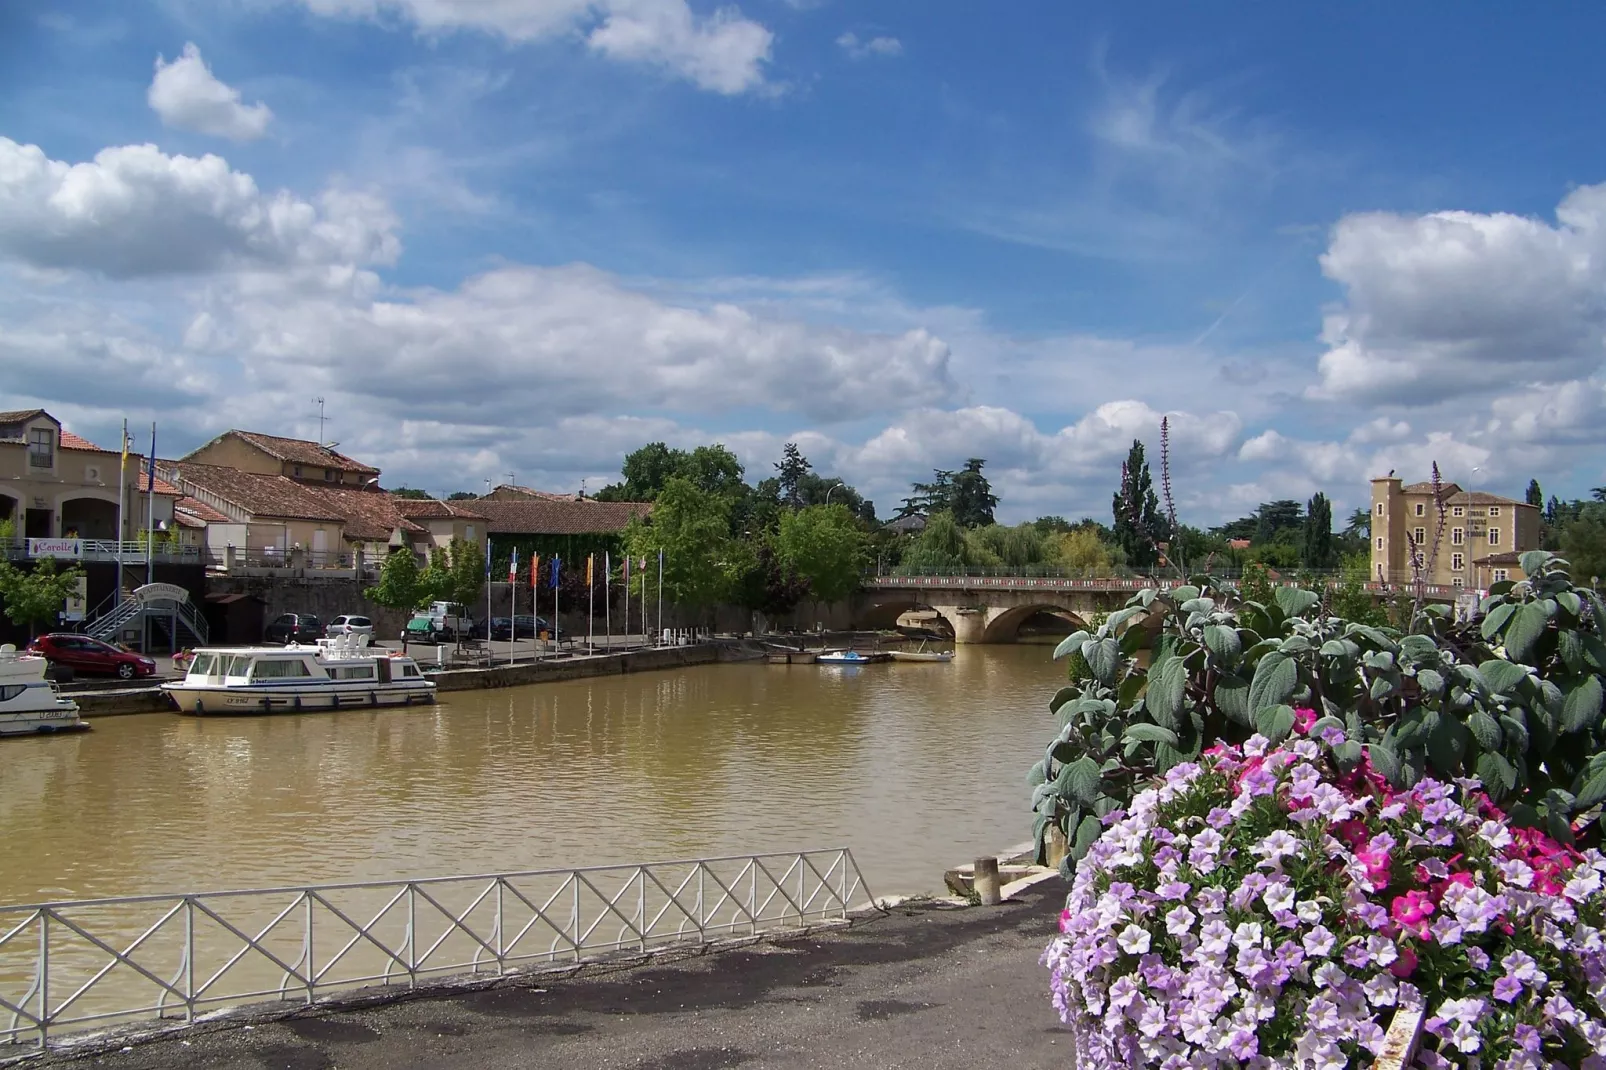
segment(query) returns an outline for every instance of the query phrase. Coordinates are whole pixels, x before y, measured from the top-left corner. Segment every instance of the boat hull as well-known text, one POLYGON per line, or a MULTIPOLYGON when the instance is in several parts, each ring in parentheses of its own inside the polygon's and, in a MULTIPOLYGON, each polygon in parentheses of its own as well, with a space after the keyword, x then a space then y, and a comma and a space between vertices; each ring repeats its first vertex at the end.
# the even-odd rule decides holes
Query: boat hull
POLYGON ((167 684, 162 687, 183 714, 217 716, 242 716, 326 712, 344 709, 395 707, 432 704, 435 700, 435 686, 431 681, 406 685, 395 683, 372 686, 357 685, 292 688, 281 686, 259 687, 213 687, 167 684))
POLYGON ((848 657, 838 654, 821 654, 815 660, 815 664, 822 665, 853 666, 883 662, 891 660, 891 655, 884 652, 878 652, 867 654, 861 654, 855 657, 848 657))
POLYGON ((73 704, 59 709, 42 711, 0 712, 0 737, 19 737, 68 733, 90 730, 90 725, 78 716, 77 706, 73 704))
POLYGON ((891 656, 894 661, 901 662, 932 663, 944 663, 951 662, 955 656, 951 653, 925 652, 915 652, 893 651, 891 656))

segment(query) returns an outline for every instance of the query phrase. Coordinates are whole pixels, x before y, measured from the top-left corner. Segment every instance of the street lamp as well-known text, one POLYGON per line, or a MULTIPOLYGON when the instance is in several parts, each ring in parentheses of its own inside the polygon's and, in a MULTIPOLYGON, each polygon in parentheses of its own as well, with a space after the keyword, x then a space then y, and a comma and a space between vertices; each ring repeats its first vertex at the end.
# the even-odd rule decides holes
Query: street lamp
POLYGON ((841 480, 837 480, 828 490, 824 504, 828 506, 830 502, 831 495, 836 489, 840 489, 844 484, 841 480))

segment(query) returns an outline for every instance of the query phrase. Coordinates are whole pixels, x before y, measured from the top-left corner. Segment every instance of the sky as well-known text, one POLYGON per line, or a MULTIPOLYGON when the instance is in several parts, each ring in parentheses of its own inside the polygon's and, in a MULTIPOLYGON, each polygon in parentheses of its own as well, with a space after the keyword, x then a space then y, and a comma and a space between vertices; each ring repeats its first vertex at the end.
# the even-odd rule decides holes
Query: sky
POLYGON ((1373 475, 1426 479, 1432 462, 1462 486, 1520 497, 1531 477, 1565 499, 1606 483, 1606 99, 1589 90, 1606 13, 1584 5, 1305 5, 1023 2, 997 8, 944 0, 120 0, 0 4, 0 408, 46 407, 73 431, 114 447, 124 417, 173 457, 232 427, 303 437, 329 440, 401 483, 443 494, 511 480, 549 490, 599 489, 639 445, 726 443, 760 479, 794 440, 821 472, 851 481, 888 516, 914 480, 984 457, 1007 522, 1048 514, 1107 519, 1121 461, 1135 437, 1157 454, 1161 416, 1169 417, 1178 516, 1203 527, 1247 513, 1261 501, 1326 492, 1342 510, 1366 504, 1373 475))

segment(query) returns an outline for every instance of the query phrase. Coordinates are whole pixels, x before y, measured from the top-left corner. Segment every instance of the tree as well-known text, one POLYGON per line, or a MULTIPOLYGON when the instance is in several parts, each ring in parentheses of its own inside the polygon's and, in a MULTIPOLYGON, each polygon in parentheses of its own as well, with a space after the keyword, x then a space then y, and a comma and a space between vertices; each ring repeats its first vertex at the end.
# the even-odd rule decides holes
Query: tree
POLYGON ((24 570, 0 558, 0 598, 4 603, 6 614, 16 626, 28 628, 31 640, 39 623, 48 625, 56 622, 68 598, 78 594, 78 585, 85 573, 75 566, 59 573, 53 558, 36 559, 32 570, 24 570))
POLYGON ((782 460, 775 465, 778 475, 778 487, 781 500, 784 504, 793 509, 801 508, 803 504, 799 496, 801 481, 811 472, 811 465, 794 442, 788 442, 784 447, 782 460))
POLYGON ((1568 520, 1559 532, 1560 556, 1570 562, 1572 575, 1582 584, 1591 584, 1593 577, 1606 577, 1606 507, 1598 503, 1585 503, 1574 518, 1568 520))
POLYGON ((452 538, 449 548, 450 579, 448 600, 468 606, 478 605, 484 593, 486 574, 485 548, 476 540, 472 542, 459 538, 452 538))
POLYGON ((787 615, 809 594, 809 583, 782 561, 767 536, 751 544, 741 544, 747 554, 732 582, 732 597, 738 604, 772 618, 787 615))
MULTIPOLYGON (((381 567, 378 583, 364 592, 369 599, 379 605, 392 609, 409 611, 420 605, 421 597, 420 576, 415 555, 411 549, 402 548, 389 553, 381 567)), ((403 647, 405 652, 407 633, 403 631, 403 647)))
POLYGON ((637 558, 654 558, 661 549, 664 554, 664 595, 673 603, 699 609, 717 604, 727 592, 731 539, 729 525, 730 501, 700 487, 683 476, 671 476, 659 491, 654 509, 647 519, 635 518, 623 534, 627 552, 637 558))
POLYGON ((1302 512, 1300 504, 1296 500, 1284 499, 1260 504, 1256 514, 1256 530, 1253 538, 1256 543, 1268 543, 1274 540, 1280 531, 1291 529, 1299 529, 1302 524, 1302 512))
POLYGON ((1311 569, 1326 569, 1332 567, 1336 557, 1333 543, 1331 503, 1322 492, 1317 492, 1308 502, 1303 534, 1302 562, 1305 567, 1311 569))
POLYGON ((428 500, 430 496, 427 491, 420 489, 403 486, 399 486, 388 492, 393 496, 398 498, 416 500, 428 500))
POLYGON ((479 496, 470 491, 457 491, 449 494, 447 498, 448 501, 474 500, 479 496))
POLYGON ((1074 529, 1071 523, 1063 517, 1056 515, 1046 515, 1038 518, 1030 523, 1043 534, 1047 535, 1067 533, 1074 529))
POLYGON ((913 496, 905 501, 916 503, 920 512, 928 516, 941 512, 952 513, 954 489, 953 485, 954 471, 936 469, 932 482, 925 483, 916 482, 912 484, 913 496))
POLYGON ((990 483, 982 473, 986 459, 969 458, 963 469, 951 477, 951 508, 957 523, 963 528, 977 528, 994 523, 994 513, 999 500, 991 491, 990 483))
POLYGON ((1158 560, 1160 542, 1167 541, 1170 533, 1155 493, 1142 442, 1135 438, 1127 459, 1122 464, 1120 487, 1113 496, 1114 539, 1130 565, 1139 568, 1152 567, 1158 560))
POLYGON ((1034 524, 1028 523, 1013 527, 994 524, 967 532, 967 543, 981 551, 977 556, 990 556, 997 565, 1014 568, 1039 564, 1045 561, 1051 553, 1049 541, 1034 524))
POLYGON ((1544 496, 1540 485, 1537 479, 1531 479, 1526 491, 1525 499, 1528 504, 1537 508, 1543 508, 1544 504, 1544 496))
POLYGON ((782 515, 775 542, 775 549, 782 563, 806 580, 814 597, 826 602, 839 602, 858 588, 865 561, 867 539, 847 507, 834 504, 830 506, 816 506, 782 515))
POLYGON ((970 552, 962 530, 949 512, 941 511, 929 515, 926 526, 915 539, 903 558, 903 566, 915 571, 952 569, 962 568, 973 563, 969 558, 970 552))
POLYGON ((1079 527, 1058 536, 1056 551, 1060 565, 1065 568, 1099 573, 1108 570, 1112 564, 1108 548, 1096 529, 1091 527, 1079 527))
POLYGON ((446 550, 438 546, 432 546, 429 551, 426 567, 418 573, 417 580, 415 605, 422 606, 434 601, 452 601, 452 580, 450 562, 446 550))
POLYGON ((1369 540, 1371 531, 1371 512, 1363 507, 1353 510, 1348 519, 1344 534, 1349 537, 1361 540, 1369 540))

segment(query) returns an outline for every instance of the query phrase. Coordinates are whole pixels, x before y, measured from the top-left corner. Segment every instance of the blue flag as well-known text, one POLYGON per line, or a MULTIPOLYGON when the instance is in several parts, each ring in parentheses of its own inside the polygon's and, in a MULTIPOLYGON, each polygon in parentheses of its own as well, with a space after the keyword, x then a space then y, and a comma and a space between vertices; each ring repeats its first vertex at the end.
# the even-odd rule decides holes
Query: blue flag
POLYGON ((147 494, 152 494, 154 490, 154 484, 156 476, 156 444, 155 427, 153 423, 151 452, 147 466, 147 494))
POLYGON ((553 588, 557 588, 559 584, 560 570, 560 566, 561 562, 559 557, 553 556, 551 563, 551 584, 553 588))
POLYGON ((485 552, 484 556, 485 562, 485 580, 489 583, 492 573, 491 569, 492 547, 491 540, 487 539, 485 546, 485 552))

